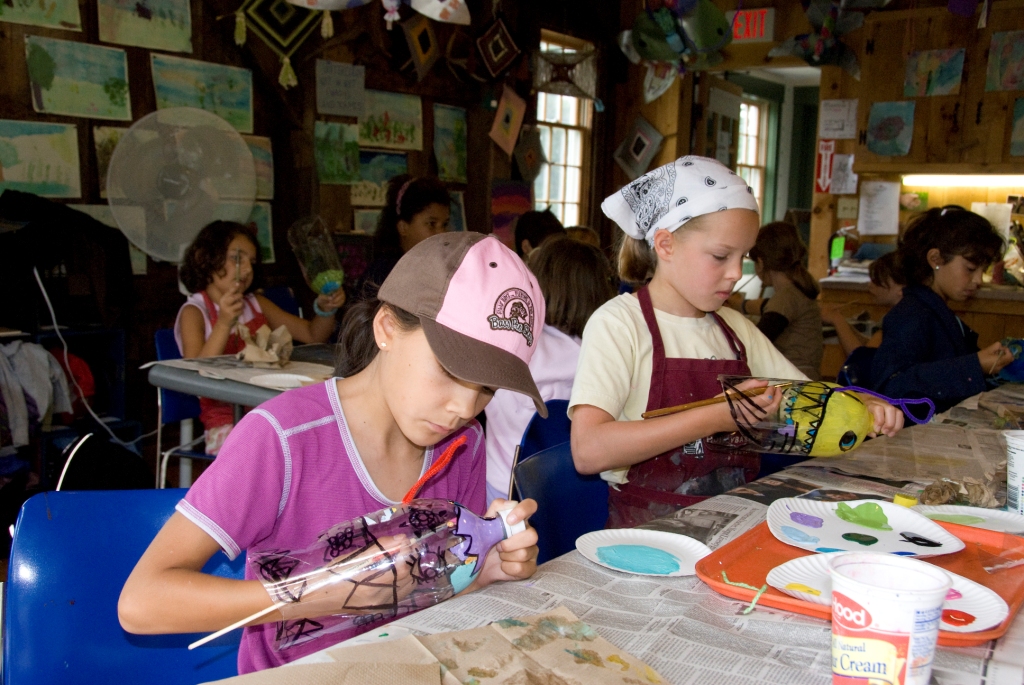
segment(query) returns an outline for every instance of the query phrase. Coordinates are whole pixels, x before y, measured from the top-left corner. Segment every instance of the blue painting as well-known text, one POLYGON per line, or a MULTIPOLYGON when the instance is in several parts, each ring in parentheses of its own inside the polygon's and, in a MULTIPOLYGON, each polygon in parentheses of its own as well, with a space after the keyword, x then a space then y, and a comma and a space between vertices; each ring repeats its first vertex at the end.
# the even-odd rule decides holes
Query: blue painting
POLYGON ((408 172, 407 156, 403 153, 395 153, 361 149, 359 153, 360 168, 359 172, 360 180, 351 187, 351 203, 356 206, 374 206, 381 207, 385 205, 388 183, 390 179, 408 172))
POLYGON ((28 34, 25 38, 26 58, 33 107, 36 112, 93 118, 132 121, 126 54, 124 50, 99 46, 81 42, 47 38, 28 34))
POLYGON ((873 153, 884 156, 901 156, 909 154, 913 136, 915 101, 896 101, 874 103, 870 111, 867 134, 867 147, 873 153))
POLYGON ((208 111, 221 117, 241 133, 253 133, 252 74, 250 70, 236 67, 156 54, 151 54, 151 65, 157 108, 192 107, 208 111))
POLYGON ((1024 156, 1024 98, 1018 98, 1015 102, 1013 113, 1013 121, 1011 134, 1010 151, 1010 156, 1024 156))
POLYGON ((965 48, 954 49, 934 50, 912 53, 908 59, 905 73, 904 96, 909 97, 952 95, 959 93, 965 55, 965 48))
POLYGON ((6 189, 23 191, 46 197, 77 198, 81 196, 77 127, 73 125, 11 120, 0 120, 0 194, 6 189))

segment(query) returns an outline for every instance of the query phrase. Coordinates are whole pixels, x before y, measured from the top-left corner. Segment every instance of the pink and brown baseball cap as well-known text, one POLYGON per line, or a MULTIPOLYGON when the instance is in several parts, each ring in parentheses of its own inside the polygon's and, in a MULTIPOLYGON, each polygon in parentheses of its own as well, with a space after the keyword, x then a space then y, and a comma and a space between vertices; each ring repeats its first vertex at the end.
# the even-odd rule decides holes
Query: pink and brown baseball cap
POLYGON ((472 232, 437 234, 417 244, 400 259, 379 290, 378 299, 418 316, 433 353, 451 375, 468 382, 523 393, 533 399, 539 413, 546 418, 547 411, 528 366, 537 346, 545 321, 545 302, 537 280, 519 257, 494 237, 472 232))

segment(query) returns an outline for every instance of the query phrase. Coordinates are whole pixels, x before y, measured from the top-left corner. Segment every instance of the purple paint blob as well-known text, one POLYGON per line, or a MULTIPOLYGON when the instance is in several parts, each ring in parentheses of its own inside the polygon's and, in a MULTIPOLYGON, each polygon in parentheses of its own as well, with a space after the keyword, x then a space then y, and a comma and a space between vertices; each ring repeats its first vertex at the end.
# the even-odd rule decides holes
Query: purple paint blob
POLYGON ((814 528, 821 528, 823 524, 823 518, 800 512, 792 512, 790 515, 791 520, 803 526, 814 528))
POLYGON ((964 596, 959 591, 954 588, 950 588, 946 595, 945 600, 956 600, 961 598, 964 596))

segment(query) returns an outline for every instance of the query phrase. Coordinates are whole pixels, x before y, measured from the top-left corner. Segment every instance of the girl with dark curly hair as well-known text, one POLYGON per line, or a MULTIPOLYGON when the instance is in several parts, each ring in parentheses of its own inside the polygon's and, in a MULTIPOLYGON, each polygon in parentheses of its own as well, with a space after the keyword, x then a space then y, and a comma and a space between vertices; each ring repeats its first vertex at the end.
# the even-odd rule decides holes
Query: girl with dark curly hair
MULTIPOLYGON (((314 305, 316 317, 310 322, 284 311, 264 296, 254 293, 260 253, 255 232, 251 227, 234 222, 216 221, 204 227, 186 251, 180 270, 181 281, 191 294, 179 311, 174 327, 176 341, 183 358, 209 357, 235 353, 245 348, 237 328, 244 325, 253 335, 264 324, 274 329, 284 324, 296 342, 326 342, 335 329, 335 311, 345 302, 344 290, 318 297, 314 305)), ((206 453, 215 455, 233 426, 233 411, 229 404, 201 398, 201 419, 205 429, 206 453)))

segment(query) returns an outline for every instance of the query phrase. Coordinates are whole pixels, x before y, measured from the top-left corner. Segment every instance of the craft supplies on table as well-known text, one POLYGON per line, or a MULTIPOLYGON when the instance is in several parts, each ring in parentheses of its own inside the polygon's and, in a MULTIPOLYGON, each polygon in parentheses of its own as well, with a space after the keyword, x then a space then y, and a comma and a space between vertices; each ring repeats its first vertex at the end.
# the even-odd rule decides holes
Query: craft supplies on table
POLYGON ((1014 512, 962 505, 920 505, 913 506, 913 510, 934 521, 940 521, 1017 535, 1024 535, 1024 516, 1014 512))
POLYGON ((695 573, 694 566, 702 558, 712 552, 705 544, 681 534, 641 529, 611 529, 591 532, 579 537, 576 542, 576 547, 584 557, 593 562, 613 570, 641 575, 664 576, 689 576, 695 573))

